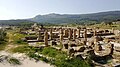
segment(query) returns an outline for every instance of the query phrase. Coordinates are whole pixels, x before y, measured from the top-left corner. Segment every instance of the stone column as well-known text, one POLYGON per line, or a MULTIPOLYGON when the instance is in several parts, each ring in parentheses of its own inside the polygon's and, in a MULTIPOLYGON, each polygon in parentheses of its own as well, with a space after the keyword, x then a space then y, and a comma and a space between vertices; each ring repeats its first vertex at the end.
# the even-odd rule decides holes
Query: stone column
POLYGON ((94 36, 94 42, 98 42, 98 37, 96 36, 94 36))
POLYGON ((114 28, 112 28, 112 33, 114 33, 114 28))
POLYGON ((76 29, 74 29, 73 32, 73 40, 77 39, 76 38, 76 29))
POLYGON ((110 55, 113 55, 114 48, 114 44, 110 44, 110 55))
POLYGON ((52 27, 50 30, 50 40, 54 39, 53 38, 52 27))
POLYGON ((39 29, 38 34, 38 41, 42 40, 41 39, 41 33, 39 29))
POLYGON ((96 36, 97 32, 96 33, 96 29, 94 29, 94 34, 92 35, 96 36))
POLYGON ((106 30, 104 30, 104 33, 106 33, 106 30))
POLYGON ((68 31, 69 33, 68 29, 65 29, 64 32, 64 36, 67 37, 68 37, 68 31))
POLYGON ((63 48, 63 43, 62 45, 63 37, 63 29, 60 29, 60 45, 62 46, 61 49, 63 48))
POLYGON ((78 30, 78 36, 76 37, 80 38, 80 28, 76 29, 78 30))
POLYGON ((48 34, 47 29, 44 33, 44 40, 45 46, 48 46, 48 34))
POLYGON ((63 38, 63 29, 60 29, 60 42, 62 42, 63 38))
POLYGON ((86 44, 87 42, 87 29, 84 29, 84 40, 86 44))
POLYGON ((73 38, 72 37, 72 29, 69 28, 69 39, 73 38))

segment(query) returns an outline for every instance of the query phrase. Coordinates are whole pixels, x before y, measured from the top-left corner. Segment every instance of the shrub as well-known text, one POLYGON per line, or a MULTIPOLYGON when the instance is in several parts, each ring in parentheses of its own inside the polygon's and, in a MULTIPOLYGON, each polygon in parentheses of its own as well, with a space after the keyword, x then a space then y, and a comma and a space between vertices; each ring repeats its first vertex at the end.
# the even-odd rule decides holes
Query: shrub
POLYGON ((12 57, 13 58, 9 58, 8 61, 10 64, 19 65, 22 63, 17 59, 12 57))

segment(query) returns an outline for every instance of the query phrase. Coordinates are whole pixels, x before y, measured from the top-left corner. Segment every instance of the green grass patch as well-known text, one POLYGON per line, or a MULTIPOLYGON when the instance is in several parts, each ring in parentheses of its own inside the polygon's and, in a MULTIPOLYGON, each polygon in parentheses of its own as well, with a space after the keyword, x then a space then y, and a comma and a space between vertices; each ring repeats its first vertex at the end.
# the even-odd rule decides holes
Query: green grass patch
POLYGON ((51 47, 38 48, 27 46, 21 46, 16 48, 15 48, 11 51, 16 52, 25 53, 31 58, 33 58, 37 61, 41 60, 47 63, 49 63, 56 66, 57 67, 90 67, 90 64, 85 60, 81 60, 77 58, 68 59, 70 58, 68 56, 65 52, 57 50, 51 47), (40 56, 36 54, 35 55, 36 51, 38 54, 41 54, 45 56, 47 57, 40 56))
POLYGON ((20 46, 15 48, 14 48, 9 51, 11 51, 15 53, 17 52, 21 53, 25 53, 31 50, 31 48, 27 46, 20 46))
POLYGON ((112 28, 120 30, 120 24, 118 24, 106 25, 99 24, 95 24, 95 25, 88 26, 91 28, 96 27, 98 27, 102 29, 112 29, 112 28))
POLYGON ((36 48, 31 46, 26 46, 28 45, 24 46, 19 46, 15 48, 12 48, 10 51, 14 53, 18 52, 21 53, 25 53, 34 52, 41 51, 41 49, 40 48, 36 48))

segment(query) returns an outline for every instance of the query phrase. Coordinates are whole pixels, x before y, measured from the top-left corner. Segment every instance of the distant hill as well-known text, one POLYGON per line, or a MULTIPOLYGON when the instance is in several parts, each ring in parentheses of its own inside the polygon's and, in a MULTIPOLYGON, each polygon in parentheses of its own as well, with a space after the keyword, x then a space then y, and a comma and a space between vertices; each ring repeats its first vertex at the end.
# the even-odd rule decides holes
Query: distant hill
POLYGON ((105 21, 103 22, 110 22, 115 21, 119 19, 120 19, 120 11, 109 11, 107 12, 103 12, 88 14, 55 14, 55 13, 44 15, 38 15, 33 18, 29 19, 29 20, 37 22, 42 22, 40 23, 44 22, 51 23, 57 23, 55 24, 60 23, 81 23, 79 24, 86 23, 97 22, 97 23, 105 21))
POLYGON ((45 24, 49 23, 47 24, 66 24, 70 23, 83 24, 99 23, 102 22, 112 22, 118 20, 120 20, 120 11, 109 11, 107 12, 101 12, 97 13, 85 14, 57 14, 53 13, 44 15, 38 15, 32 18, 26 19, 12 20, 0 20, 0 25, 3 24, 15 25, 19 25, 21 21, 22 22, 36 22, 45 24))
POLYGON ((19 19, 17 20, 0 20, 0 25, 13 25, 17 26, 23 24, 29 24, 33 23, 33 21, 22 19, 24 20, 20 19, 22 20, 19 19))

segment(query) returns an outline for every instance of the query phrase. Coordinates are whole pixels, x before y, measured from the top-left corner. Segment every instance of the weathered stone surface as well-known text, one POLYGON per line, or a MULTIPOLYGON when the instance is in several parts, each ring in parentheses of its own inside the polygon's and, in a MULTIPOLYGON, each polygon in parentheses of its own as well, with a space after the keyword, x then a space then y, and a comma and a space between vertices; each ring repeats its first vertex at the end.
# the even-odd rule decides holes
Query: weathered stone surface
POLYGON ((76 51, 79 52, 84 52, 85 48, 86 47, 81 46, 83 47, 78 47, 80 48, 76 51))
POLYGON ((98 52, 96 51, 101 51, 102 50, 102 46, 99 44, 95 44, 95 51, 98 52))
POLYGON ((70 44, 70 47, 76 47, 77 46, 76 43, 72 42, 68 44, 70 44))

